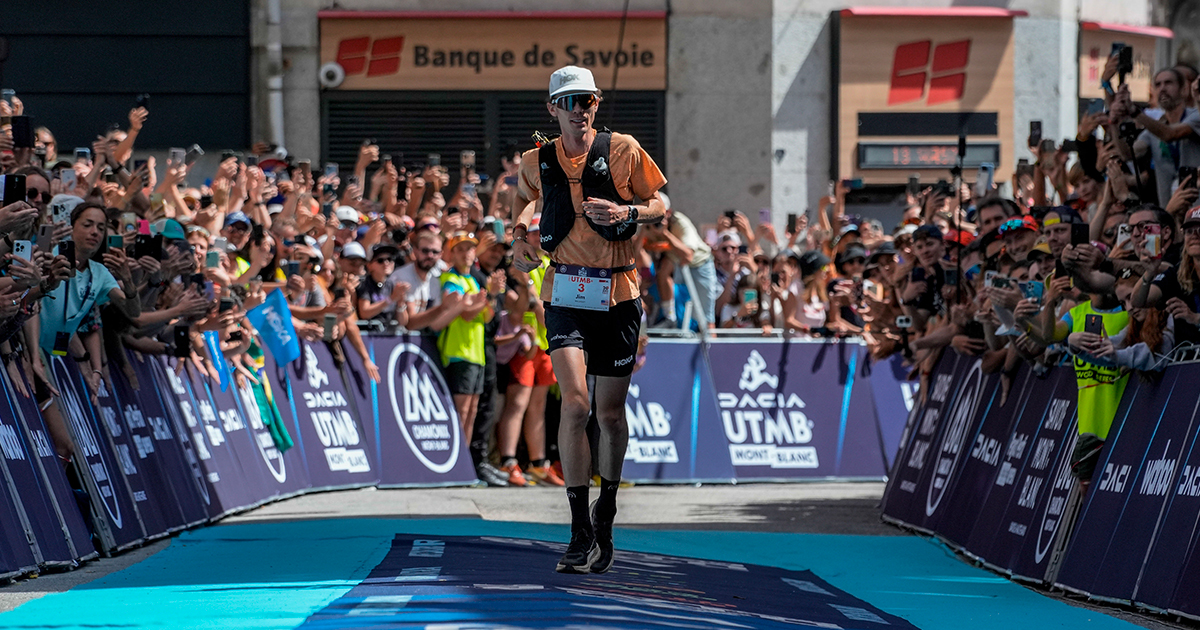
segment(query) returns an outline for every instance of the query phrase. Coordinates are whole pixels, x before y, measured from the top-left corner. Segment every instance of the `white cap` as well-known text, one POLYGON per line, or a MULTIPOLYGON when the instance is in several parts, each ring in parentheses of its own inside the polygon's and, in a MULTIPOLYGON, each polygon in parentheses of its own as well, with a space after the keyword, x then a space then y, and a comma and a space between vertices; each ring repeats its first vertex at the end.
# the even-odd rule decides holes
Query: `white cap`
POLYGON ((552 100, 563 94, 594 93, 598 91, 591 71, 585 68, 574 66, 565 66, 555 71, 551 76, 549 84, 549 98, 552 100))
POLYGON ((267 209, 269 215, 274 215, 283 211, 284 207, 282 204, 268 204, 267 209))
POLYGON ((355 258, 366 259, 366 252, 364 247, 359 243, 355 241, 346 244, 342 249, 341 256, 344 259, 355 258))
POLYGON ((340 221, 347 221, 356 223, 356 224, 360 222, 360 216, 358 210, 350 206, 341 206, 336 209, 335 216, 340 221))

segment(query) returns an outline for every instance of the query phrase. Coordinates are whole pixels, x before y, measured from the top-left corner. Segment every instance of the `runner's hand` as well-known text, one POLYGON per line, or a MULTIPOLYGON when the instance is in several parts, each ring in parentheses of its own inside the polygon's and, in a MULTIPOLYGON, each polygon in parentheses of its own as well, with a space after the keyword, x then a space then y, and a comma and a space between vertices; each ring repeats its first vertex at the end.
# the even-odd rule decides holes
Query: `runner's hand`
POLYGON ((523 272, 527 273, 541 266, 542 262, 541 251, 539 247, 529 242, 525 239, 516 239, 514 243, 513 254, 513 263, 516 268, 523 272))
POLYGON ((582 208, 586 216, 598 225, 609 226, 623 223, 629 219, 629 209, 625 206, 620 206, 609 200, 594 198, 589 198, 582 203, 582 208))

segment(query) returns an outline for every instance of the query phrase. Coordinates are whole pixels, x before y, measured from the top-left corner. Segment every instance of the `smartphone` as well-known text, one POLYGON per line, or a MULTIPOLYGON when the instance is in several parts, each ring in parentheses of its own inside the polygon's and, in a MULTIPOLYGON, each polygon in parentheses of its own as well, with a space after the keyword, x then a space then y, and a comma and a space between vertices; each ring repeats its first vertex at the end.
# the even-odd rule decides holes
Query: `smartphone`
POLYGON ((23 259, 28 262, 31 260, 32 252, 32 243, 28 240, 17 240, 13 241, 13 248, 12 252, 14 257, 23 259))
POLYGON ((103 178, 106 183, 116 183, 116 177, 114 173, 111 168, 105 167, 103 174, 103 178))
POLYGON ((337 315, 333 314, 326 314, 323 319, 323 339, 326 341, 333 341, 333 332, 337 322, 337 315))
POLYGON ((787 215, 786 232, 788 234, 792 234, 796 233, 797 229, 798 221, 798 215, 794 213, 790 213, 787 215))
POLYGON ((220 161, 224 162, 229 159, 232 158, 236 160, 238 156, 237 152, 233 150, 228 149, 222 151, 220 161))
POLYGON ((333 215, 334 209, 332 203, 323 203, 322 206, 322 213, 327 220, 333 215))
POLYGON ((140 94, 136 97, 136 106, 144 108, 149 109, 150 98, 149 94, 144 93, 140 94))
POLYGON ((1114 245, 1114 250, 1120 250, 1128 243, 1132 235, 1132 226, 1125 224, 1120 224, 1117 229, 1117 233, 1114 245))
POLYGON ((744 289, 742 296, 742 303, 748 305, 752 305, 755 307, 751 311, 757 311, 758 293, 756 289, 744 289))
POLYGON ((476 192, 476 188, 475 184, 467 183, 462 186, 463 192, 465 196, 470 197, 475 196, 476 192))
POLYGON ((1061 145, 1061 149, 1063 152, 1070 153, 1078 152, 1078 142, 1073 139, 1065 139, 1061 145))
POLYGON ((63 168, 60 173, 60 179, 63 185, 63 189, 69 193, 73 193, 77 182, 77 176, 75 170, 72 168, 63 168))
POLYGON ((300 263, 297 261, 289 261, 286 266, 286 275, 291 276, 299 275, 300 271, 300 263))
POLYGON ((743 244, 738 246, 738 251, 739 255, 746 255, 748 252, 748 246, 745 244, 743 244))
POLYGON ((14 148, 33 148, 35 144, 32 122, 30 117, 25 115, 11 116, 11 130, 13 145, 14 148))
POLYGON ((460 165, 470 171, 474 171, 476 164, 476 155, 474 150, 465 150, 460 153, 460 165))
POLYGON ((975 187, 975 194, 977 198, 985 198, 991 191, 993 181, 994 165, 991 163, 981 163, 978 169, 975 187))
POLYGON ((441 165, 441 158, 440 154, 434 153, 430 153, 428 156, 428 165, 431 167, 437 167, 441 165))
POLYGON ((337 177, 339 173, 339 164, 330 162, 332 163, 326 163, 324 167, 324 176, 327 178, 337 177))
POLYGON ((6 174, 0 176, 0 188, 2 199, 1 208, 20 201, 22 202, 27 200, 26 187, 26 176, 19 174, 6 174))
POLYGON ((1090 116, 1102 113, 1105 111, 1105 106, 1104 99, 1090 99, 1086 112, 1087 115, 1090 116))
POLYGON ((1118 73, 1119 83, 1123 86, 1127 75, 1133 73, 1133 47, 1125 46, 1118 52, 1118 73))
POLYGON ((216 299, 215 288, 215 284, 211 281, 206 280, 202 282, 203 290, 203 294, 210 302, 216 299))
POLYGON ((461 209, 456 206, 445 208, 444 213, 448 215, 454 215, 459 213, 461 209))
POLYGON ((297 162, 297 165, 307 179, 311 179, 311 160, 301 160, 297 162))
POLYGON ((13 106, 15 95, 15 90, 8 88, 0 90, 0 97, 10 108, 13 106))
POLYGON ((223 237, 218 237, 214 239, 213 244, 211 248, 212 251, 221 252, 228 252, 228 242, 227 238, 223 237))
POLYGON ((985 272, 984 277, 985 286, 993 286, 993 282, 994 278, 998 275, 998 272, 994 270, 989 270, 985 272))
POLYGON ((206 253, 206 257, 205 268, 217 268, 220 264, 220 255, 218 251, 211 249, 206 253))
POLYGON ((773 285, 777 285, 781 282, 782 278, 780 272, 771 272, 770 277, 770 281, 773 285))
POLYGON ((66 258, 71 268, 75 268, 76 266, 75 246, 73 241, 64 241, 58 245, 58 254, 66 258))
POLYGON ((918 267, 914 267, 911 273, 910 277, 912 282, 921 282, 925 281, 926 277, 926 273, 924 268, 918 267))
POLYGON ((771 208, 767 207, 759 209, 759 220, 760 224, 767 224, 771 223, 771 214, 772 216, 771 208))
POLYGON ((1018 282, 1018 287, 1024 298, 1028 299, 1040 305, 1044 294, 1044 284, 1037 281, 1018 282))
POLYGON ((846 179, 842 180, 842 184, 844 189, 849 190, 858 190, 864 187, 863 179, 859 178, 854 179, 846 179))
POLYGON ((120 231, 123 233, 135 231, 137 228, 138 218, 135 212, 123 212, 120 216, 120 231))
POLYGON ((1087 314, 1085 317, 1084 331, 1090 333, 1101 336, 1104 336, 1103 316, 1096 314, 1087 314))
POLYGON ((157 259, 161 258, 161 235, 153 236, 146 234, 139 234, 135 237, 134 244, 134 249, 133 258, 138 259, 149 256, 157 259), (157 239, 159 251, 154 251, 154 243, 157 239))
POLYGON ((176 326, 174 329, 174 348, 173 356, 180 358, 187 358, 190 354, 190 338, 188 326, 176 326))
POLYGON ((346 295, 346 289, 342 287, 337 287, 332 290, 333 296, 335 301, 343 299, 346 295))
POLYGON ((1197 167, 1191 167, 1186 166, 1178 168, 1178 182, 1181 187, 1184 186, 1184 182, 1189 178, 1192 180, 1187 185, 1188 188, 1197 188, 1197 167))
POLYGON ((1032 166, 1026 158, 1020 158, 1017 163, 1015 172, 1018 177, 1027 176, 1032 177, 1034 172, 1032 166))
POLYGON ((1085 244, 1090 242, 1090 226, 1086 224, 1078 223, 1074 224, 1071 224, 1071 244, 1076 245, 1085 244))
POLYGON ((219 308, 219 312, 222 313, 232 310, 236 302, 231 298, 225 297, 227 298, 221 298, 219 308))
MULTIPOLYGON (((142 159, 140 160, 134 160, 133 165, 133 172, 137 172, 139 169, 144 168, 147 164, 147 160, 142 159)), ((149 176, 148 172, 140 176, 143 186, 149 185, 149 176)))
POLYGON ((36 244, 39 251, 50 253, 53 241, 54 224, 42 224, 39 228, 36 244))
POLYGON ((173 147, 169 149, 169 164, 176 165, 182 164, 185 162, 187 153, 186 153, 185 149, 177 147, 173 147))
POLYGON ((193 144, 187 151, 184 158, 184 163, 189 166, 193 165, 200 157, 204 155, 204 152, 198 144, 193 144))
POLYGON ((502 221, 499 220, 492 222, 492 230, 496 235, 498 240, 501 241, 504 239, 505 233, 505 227, 502 221))
POLYGON ((945 269, 944 272, 944 284, 947 286, 956 286, 958 283, 958 269, 945 269))
POLYGON ((996 275, 991 278, 990 283, 992 287, 997 288, 1006 289, 1011 287, 1010 283, 1011 279, 1005 276, 996 275))
POLYGON ((1126 48, 1126 44, 1124 42, 1114 41, 1111 45, 1111 49, 1110 56, 1119 55, 1122 49, 1126 48))
POLYGON ((1150 257, 1157 259, 1162 255, 1161 232, 1161 226, 1157 225, 1147 225, 1145 229, 1145 248, 1150 257))
POLYGON ((75 162, 91 162, 91 149, 84 147, 78 147, 74 148, 75 162))
POLYGON ((1042 139, 1042 121, 1038 120, 1030 120, 1029 127, 1028 146, 1032 147, 1041 145, 1042 139))
POLYGON ((1048 138, 1041 141, 1040 149, 1040 153, 1044 156, 1055 152, 1057 148, 1053 139, 1048 139, 1048 138))
POLYGON ((251 232, 251 242, 258 244, 263 241, 265 232, 262 224, 256 223, 252 225, 251 232))
POLYGON ((732 222, 736 216, 736 210, 731 210, 724 211, 724 216, 732 222))
POLYGON ((111 234, 107 236, 107 247, 110 249, 120 249, 124 247, 124 240, 122 236, 117 234, 111 234))
POLYGON ((906 190, 909 196, 915 197, 919 194, 920 188, 920 179, 918 174, 914 174, 909 176, 906 190))
POLYGON ((896 317, 895 324, 897 328, 903 329, 907 329, 912 328, 913 324, 912 317, 904 315, 896 317))
POLYGON ((259 159, 257 155, 249 155, 245 157, 245 164, 248 166, 258 166, 258 161, 259 159))
POLYGON ((1054 279, 1065 277, 1069 275, 1067 270, 1064 264, 1061 259, 1055 259, 1055 264, 1054 279))
POLYGON ((505 184, 511 186, 516 186, 518 183, 518 176, 506 176, 504 179, 505 184))

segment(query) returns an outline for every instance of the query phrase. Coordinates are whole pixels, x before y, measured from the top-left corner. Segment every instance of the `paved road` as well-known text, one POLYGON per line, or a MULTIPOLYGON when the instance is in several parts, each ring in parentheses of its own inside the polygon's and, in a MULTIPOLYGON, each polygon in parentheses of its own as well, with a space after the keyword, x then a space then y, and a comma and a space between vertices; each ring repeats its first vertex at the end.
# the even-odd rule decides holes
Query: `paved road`
MULTIPOLYGON (((737 549, 699 549, 747 541, 746 561, 771 564, 772 546, 788 540, 808 549, 779 549, 781 562, 810 569, 830 583, 925 628, 944 627, 930 616, 929 606, 962 605, 950 597, 987 599, 989 605, 1010 597, 1016 610, 1026 610, 1033 604, 1051 606, 1045 614, 1055 622, 1029 627, 1076 627, 1086 619, 1088 627, 1121 627, 1114 617, 1153 630, 1188 627, 1112 608, 1096 608, 1010 584, 984 571, 973 569, 942 547, 881 523, 877 504, 884 488, 882 483, 811 484, 714 486, 640 486, 621 490, 617 538, 619 551, 625 540, 634 550, 661 553, 673 543, 693 545, 679 555, 739 559, 737 549), (916 554, 931 567, 926 573, 959 575, 953 582, 986 585, 988 593, 925 592, 937 587, 928 585, 917 595, 932 597, 929 603, 902 611, 906 598, 863 565, 881 561, 877 571, 886 576, 886 563, 879 553, 902 569, 907 561, 900 554, 916 554), (844 544, 842 555, 829 552, 844 544)), ((262 532, 274 532, 291 555, 310 541, 345 540, 345 548, 330 547, 331 562, 350 562, 343 576, 331 567, 323 574, 304 573, 307 600, 279 604, 281 612, 266 619, 237 616, 240 604, 223 604, 209 584, 194 593, 196 611, 208 606, 229 608, 210 623, 196 622, 196 627, 294 627, 307 618, 313 627, 348 627, 335 624, 338 604, 368 581, 367 573, 385 565, 392 532, 411 531, 504 536, 552 541, 561 539, 569 518, 561 488, 500 489, 443 488, 437 489, 380 490, 370 489, 314 494, 276 503, 227 519, 217 525, 94 563, 70 573, 48 575, 0 588, 0 613, 29 602, 45 598, 10 614, 0 614, 0 627, 29 627, 28 617, 44 618, 39 606, 52 610, 93 605, 62 598, 95 596, 122 587, 131 601, 161 602, 161 593, 151 596, 144 593, 170 585, 169 602, 183 601, 179 578, 155 577, 196 558, 239 557, 264 551, 272 545, 262 532)), ((125 619, 137 611, 115 610, 105 613, 134 627, 172 626, 171 619, 125 619)), ((526 581, 542 574, 527 566, 512 571, 526 581)), ((45 626, 77 627, 69 620, 43 619, 45 626)), ((282 567, 277 571, 283 575, 296 567, 282 567)), ((214 581, 197 575, 196 583, 214 581)), ((926 575, 918 579, 950 580, 926 575)), ((321 564, 315 556, 307 564, 321 564)))

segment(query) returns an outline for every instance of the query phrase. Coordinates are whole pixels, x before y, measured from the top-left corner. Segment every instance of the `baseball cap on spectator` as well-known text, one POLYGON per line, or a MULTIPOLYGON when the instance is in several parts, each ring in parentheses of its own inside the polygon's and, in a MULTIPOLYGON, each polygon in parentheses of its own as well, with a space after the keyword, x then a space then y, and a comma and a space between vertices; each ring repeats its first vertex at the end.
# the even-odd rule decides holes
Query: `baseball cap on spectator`
POLYGON ((585 68, 574 66, 565 66, 553 72, 550 78, 549 87, 549 97, 551 101, 562 95, 587 93, 595 94, 598 90, 592 72, 585 68))
POLYGON ((838 237, 839 239, 843 237, 847 234, 851 232, 861 236, 861 232, 858 225, 853 223, 848 223, 850 224, 845 225, 840 228, 838 237))
POLYGON ((940 241, 943 240, 943 233, 936 225, 930 224, 926 224, 918 227, 912 232, 912 238, 914 242, 920 240, 928 238, 940 241))
POLYGON ((478 241, 473 234, 464 231, 460 231, 452 234, 447 241, 445 245, 445 250, 452 250, 457 246, 464 243, 470 243, 474 245, 478 245, 478 241))
POLYGON ((373 261, 379 258, 385 257, 395 259, 399 254, 399 249, 392 245, 386 243, 382 243, 374 246, 371 251, 371 255, 370 259, 373 261))
POLYGON ((1052 252, 1048 243, 1043 240, 1037 243, 1027 255, 1027 258, 1032 261, 1039 260, 1043 260, 1046 258, 1052 257, 1052 252))
POLYGON ((225 221, 225 226, 228 227, 237 223, 244 223, 248 227, 253 224, 247 215, 240 211, 228 215, 225 221))
POLYGON ((916 231, 918 226, 912 223, 905 223, 895 230, 893 234, 894 237, 906 236, 911 235, 916 231))
POLYGON ((421 219, 419 224, 415 224, 415 231, 427 230, 431 230, 435 232, 440 231, 440 225, 436 218, 432 217, 425 217, 421 219))
POLYGON ((953 244, 965 247, 970 245, 975 240, 975 236, 971 233, 964 230, 962 231, 951 229, 944 235, 943 240, 949 244, 953 244))
POLYGON ((341 253, 341 257, 344 259, 351 259, 356 258, 366 260, 366 252, 364 247, 360 243, 353 241, 344 246, 341 253))
POLYGON ((156 235, 161 234, 165 240, 181 240, 186 239, 186 234, 182 225, 174 219, 167 218, 158 220, 150 225, 150 230, 152 235, 156 235))
POLYGON ((277 203, 267 205, 267 210, 269 215, 274 215, 279 213, 283 211, 284 205, 277 203))
POLYGON ((740 246, 743 244, 739 234, 734 230, 727 230, 720 233, 718 239, 718 246, 723 246, 727 244, 731 244, 735 246, 740 246))
POLYGON ((822 268, 829 264, 830 259, 823 254, 815 250, 809 250, 797 255, 793 251, 789 254, 798 260, 802 277, 810 276, 814 274, 822 268))
POLYGON ((999 235, 1003 237, 1008 234, 1012 234, 1022 230, 1029 230, 1036 231, 1039 229, 1037 221, 1034 217, 1025 214, 1025 216, 1010 219, 1001 224, 998 228, 999 235))
POLYGON ((876 264, 880 258, 886 256, 897 254, 894 244, 888 240, 879 245, 868 255, 868 264, 876 264))
POLYGON ((1197 206, 1188 211, 1184 218, 1180 229, 1195 225, 1200 225, 1200 206, 1197 206))
POLYGON ((335 215, 339 222, 343 224, 348 223, 353 223, 356 227, 360 222, 360 217, 359 212, 355 208, 348 206, 340 206, 335 210, 335 215))
POLYGON ((51 171, 58 169, 67 168, 73 168, 74 162, 63 159, 61 159, 56 162, 46 167, 46 170, 51 171))
POLYGON ((851 243, 844 251, 837 255, 836 260, 836 265, 839 270, 845 265, 857 259, 865 263, 867 256, 867 252, 865 248, 856 243, 851 243))

